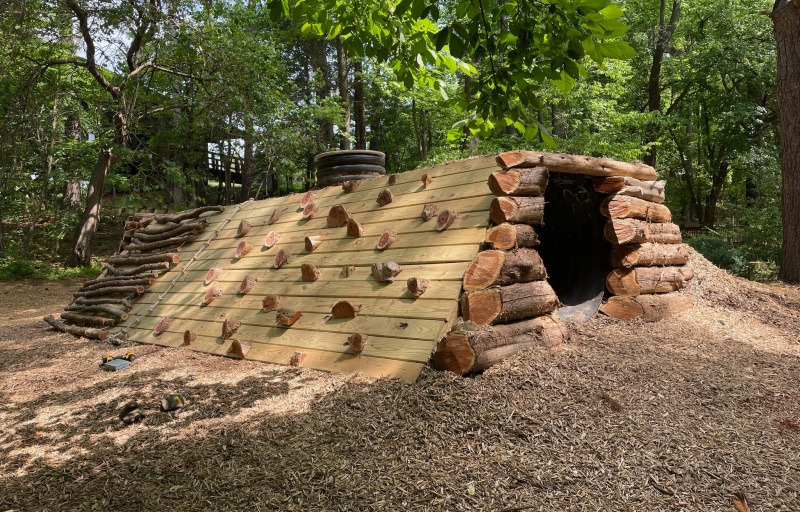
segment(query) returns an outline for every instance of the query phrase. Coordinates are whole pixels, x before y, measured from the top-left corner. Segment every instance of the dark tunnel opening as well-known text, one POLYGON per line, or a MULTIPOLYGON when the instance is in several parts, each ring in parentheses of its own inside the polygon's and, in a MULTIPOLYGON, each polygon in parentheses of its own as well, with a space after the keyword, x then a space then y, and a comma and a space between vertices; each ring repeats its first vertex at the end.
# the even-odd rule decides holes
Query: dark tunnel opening
POLYGON ((605 292, 605 280, 610 270, 609 257, 611 246, 604 238, 603 233, 606 220, 600 213, 601 197, 594 191, 590 178, 580 175, 551 172, 545 195, 544 225, 537 230, 540 240, 538 249, 547 270, 549 281, 563 305, 558 311, 558 315, 566 321, 586 321, 596 314, 605 292))

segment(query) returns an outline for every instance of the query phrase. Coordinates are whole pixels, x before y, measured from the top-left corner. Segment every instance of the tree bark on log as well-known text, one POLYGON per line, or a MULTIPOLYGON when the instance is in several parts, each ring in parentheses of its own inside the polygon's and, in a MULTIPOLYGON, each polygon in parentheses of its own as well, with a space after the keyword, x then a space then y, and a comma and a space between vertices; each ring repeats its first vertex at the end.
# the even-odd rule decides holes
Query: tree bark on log
POLYGON ((207 212, 223 212, 226 207, 219 205, 221 206, 206 206, 174 214, 156 214, 154 217, 156 222, 161 223, 169 223, 167 222, 177 223, 190 218, 196 218, 207 212))
POLYGON ((201 232, 205 229, 205 223, 200 223, 182 224, 171 230, 158 234, 148 234, 140 231, 133 234, 132 239, 134 238, 144 243, 154 242, 166 240, 186 233, 197 234, 201 232))
POLYGON ((380 207, 386 206, 394 201, 394 196, 390 189, 385 189, 380 192, 378 196, 376 201, 380 207))
POLYGON ((466 269, 463 279, 463 286, 465 291, 473 291, 485 289, 496 285, 505 286, 517 283, 523 283, 542 280, 547 278, 544 263, 536 250, 523 248, 509 251, 490 250, 481 252, 477 255, 466 269))
POLYGON ((485 241, 491 248, 499 250, 505 250, 512 249, 516 247, 526 248, 533 247, 539 244, 538 237, 532 226, 525 224, 515 224, 503 223, 488 230, 485 237, 485 241))
POLYGON ((338 301, 332 308, 331 313, 333 317, 337 319, 350 318, 355 318, 360 313, 362 306, 360 303, 352 301, 338 301))
POLYGON ((81 297, 77 297, 72 303, 76 305, 88 306, 101 305, 112 304, 121 305, 126 311, 130 311, 132 309, 132 305, 127 299, 115 298, 89 299, 81 297))
POLYGON ((657 180, 657 174, 654 168, 641 162, 625 163, 606 158, 602 158, 555 153, 544 153, 529 151, 512 151, 500 154, 497 158, 497 164, 504 168, 515 168, 546 167, 553 171, 565 173, 581 174, 591 176, 626 176, 636 178, 640 180, 657 180))
POLYGON ((81 287, 78 291, 89 291, 122 286, 147 286, 151 285, 155 282, 155 278, 142 278, 135 276, 124 278, 105 281, 81 287))
POLYGON ((352 193, 356 191, 359 187, 361 181, 346 181, 342 183, 342 188, 345 193, 352 193))
POLYGON ((305 263, 301 265, 301 277, 302 281, 307 282, 312 282, 317 281, 320 277, 320 269, 312 264, 305 263))
POLYGON ((497 196, 543 196, 548 182, 549 172, 547 168, 532 168, 528 169, 515 169, 504 172, 493 172, 488 179, 488 185, 491 191, 497 196))
POLYGON ((465 293, 462 299, 462 310, 464 319, 474 322, 477 326, 482 327, 496 323, 506 323, 516 320, 526 319, 548 313, 556 309, 559 303, 558 298, 550 285, 545 281, 515 284, 465 293))
POLYGON ((395 277, 402 271, 402 267, 398 264, 394 262, 388 262, 384 263, 374 263, 371 268, 371 273, 374 279, 379 282, 385 282, 389 283, 393 282, 395 277))
POLYGON ((428 287, 430 282, 428 279, 413 277, 407 280, 407 289, 410 295, 415 298, 418 298, 424 294, 428 287))
POLYGON ((190 346, 196 339, 196 332, 195 332, 191 330, 185 330, 183 336, 183 345, 186 346, 190 346))
POLYGON ((233 336, 240 327, 241 327, 242 323, 241 321, 231 318, 225 318, 222 324, 221 337, 224 340, 226 340, 233 336))
MULTIPOLYGON (((150 273, 148 274, 143 274, 127 276, 113 275, 105 277, 101 277, 84 282, 79 290, 88 290, 92 286, 100 284, 114 283, 121 284, 132 284, 132 281, 141 280, 148 280, 158 278, 157 274, 150 273)), ((152 284, 152 282, 148 283, 137 283, 140 284, 152 284)))
POLYGON ((384 250, 390 247, 397 238, 397 233, 390 229, 386 229, 381 235, 376 245, 376 249, 380 250, 384 250))
POLYGON ((497 224, 501 224, 505 222, 532 224, 542 224, 544 211, 545 202, 543 197, 518 197, 509 196, 495 198, 492 202, 490 208, 490 219, 497 224))
POLYGON ((165 253, 163 254, 132 256, 113 256, 107 259, 107 263, 113 265, 119 266, 126 265, 141 265, 153 263, 164 262, 178 263, 180 260, 180 256, 175 253, 165 253))
POLYGON ((641 199, 658 203, 663 203, 665 199, 665 191, 666 181, 643 181, 629 177, 616 176, 612 177, 602 177, 593 179, 593 187, 596 192, 604 194, 614 194, 635 197, 641 199))
POLYGON ((122 277, 135 276, 147 272, 169 269, 170 265, 170 261, 162 261, 164 262, 151 263, 139 266, 134 269, 125 271, 116 268, 108 264, 104 264, 103 268, 109 273, 113 274, 116 276, 122 277))
POLYGON ((109 318, 85 315, 71 312, 65 312, 61 313, 61 319, 76 324, 105 327, 115 327, 117 323, 117 318, 109 318))
POLYGON ((627 196, 613 195, 606 199, 601 204, 600 211, 605 217, 613 219, 618 218, 631 218, 647 220, 653 223, 663 223, 670 222, 672 218, 671 212, 666 206, 645 200, 627 196))
POLYGON ((359 223, 354 219, 351 218, 347 224, 347 229, 346 233, 348 237, 354 237, 359 238, 365 234, 365 228, 359 223))
POLYGON ((293 325, 302 315, 302 311, 298 310, 293 310, 283 308, 285 309, 278 309, 277 311, 276 320, 277 324, 285 327, 289 327, 293 325))
POLYGON ((646 243, 639 245, 629 245, 613 246, 610 257, 610 263, 613 267, 622 268, 656 266, 677 265, 683 265, 688 263, 690 257, 688 247, 683 244, 662 244, 646 243))
POLYGON ((693 270, 687 266, 678 267, 638 267, 631 269, 613 269, 606 278, 606 287, 613 295, 621 295, 632 296, 644 294, 666 293, 676 291, 685 287, 687 282, 693 278, 693 270))
POLYGON ((676 315, 691 308, 693 304, 691 296, 680 293, 669 293, 660 295, 620 296, 613 296, 604 304, 600 307, 600 311, 609 317, 621 320, 628 320, 639 318, 647 322, 653 322, 676 315))
POLYGON ((105 304, 91 305, 83 305, 78 304, 65 307, 65 311, 77 313, 81 314, 86 313, 95 313, 99 312, 108 314, 117 318, 121 321, 125 321, 129 318, 129 314, 122 310, 105 304))
POLYGON ((608 221, 604 231, 605 239, 616 245, 629 244, 655 243, 670 244, 680 244, 682 240, 680 229, 676 224, 670 223, 650 223, 636 219, 613 219, 608 221))
POLYGON ((140 234, 148 236, 162 235, 171 231, 179 228, 185 225, 184 224, 176 223, 167 223, 153 226, 145 227, 147 228, 141 227, 141 223, 138 223, 140 229, 136 229, 137 234, 140 234))
POLYGON ((56 319, 51 315, 43 318, 43 320, 57 330, 66 333, 91 339, 103 340, 107 338, 109 334, 108 330, 86 327, 81 327, 67 324, 56 319))
POLYGON ((306 252, 312 252, 321 245, 323 241, 322 236, 313 235, 305 237, 304 242, 304 247, 306 252))
POLYGON ((437 215, 438 209, 438 205, 430 203, 424 205, 422 212, 421 217, 424 222, 427 222, 437 215))
POLYGON ((250 343, 238 340, 233 340, 226 354, 227 356, 231 357, 231 356, 243 359, 247 354, 251 348, 251 344, 250 343))
POLYGON ((327 226, 333 228, 346 226, 352 217, 350 213, 341 205, 334 205, 329 211, 327 219, 327 226))
POLYGON ((119 294, 133 295, 134 294, 139 295, 144 293, 144 286, 121 286, 98 289, 99 290, 83 291, 73 292, 73 297, 83 297, 87 298, 96 297, 119 294))
MULTIPOLYGON (((529 346, 542 345, 553 348, 569 340, 570 333, 566 325, 559 317, 552 315, 546 315, 524 321, 494 326, 473 331, 452 331, 439 345, 433 357, 434 366, 438 369, 460 374, 482 370, 490 366, 482 363, 476 369, 476 363, 482 355, 500 347, 522 345, 529 346)), ((484 362, 495 358, 484 358, 484 362)))

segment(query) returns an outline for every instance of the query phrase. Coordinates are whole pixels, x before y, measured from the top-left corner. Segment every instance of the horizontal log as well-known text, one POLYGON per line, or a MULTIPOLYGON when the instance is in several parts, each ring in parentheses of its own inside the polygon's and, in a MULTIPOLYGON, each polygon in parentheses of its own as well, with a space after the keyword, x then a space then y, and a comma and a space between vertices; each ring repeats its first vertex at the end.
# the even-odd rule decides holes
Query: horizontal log
POLYGON ((109 257, 106 263, 118 266, 127 265, 141 265, 153 263, 164 262, 178 263, 180 260, 180 256, 175 253, 166 253, 164 254, 132 256, 121 256, 123 255, 109 257))
POLYGON ((545 281, 535 281, 535 282, 516 284, 465 293, 462 298, 462 311, 464 319, 471 321, 481 327, 497 323, 503 323, 535 317, 553 311, 558 307, 559 301, 551 286, 545 281))
POLYGON ((94 282, 90 281, 83 284, 79 289, 81 291, 89 291, 104 288, 120 286, 139 286, 137 285, 147 286, 152 285, 155 281, 155 276, 152 274, 145 274, 147 275, 135 276, 115 276, 116 278, 103 280, 98 282, 95 280, 94 282))
POLYGON ((144 252, 164 247, 181 245, 195 241, 197 237, 196 235, 184 235, 186 236, 181 236, 153 242, 138 244, 139 245, 133 244, 127 246, 125 250, 132 251, 144 252))
POLYGON ((597 193, 625 195, 658 203, 664 203, 666 181, 642 181, 635 178, 619 176, 612 177, 602 177, 593 179, 593 187, 597 193))
POLYGON ((170 267, 170 261, 163 261, 161 262, 151 263, 138 266, 134 269, 124 271, 116 268, 108 264, 103 265, 104 270, 109 274, 121 277, 131 277, 139 274, 156 271, 167 269, 170 267))
POLYGON ((159 223, 175 223, 192 218, 196 218, 207 212, 223 212, 226 208, 221 205, 217 206, 206 206, 173 214, 159 214, 155 215, 155 221, 159 223))
POLYGON ((545 168, 531 168, 529 169, 514 169, 503 172, 495 172, 490 175, 488 179, 488 185, 491 191, 497 196, 543 196, 548 182, 548 170, 545 168))
POLYGON ((171 230, 166 231, 162 233, 151 234, 144 232, 136 232, 133 237, 144 243, 154 242, 166 240, 186 233, 197 234, 203 231, 206 225, 203 221, 198 223, 192 223, 180 224, 171 230))
POLYGON ((666 206, 649 201, 628 196, 620 195, 613 195, 602 201, 600 209, 601 213, 608 218, 614 219, 619 218, 630 218, 647 220, 653 223, 661 223, 670 222, 672 218, 671 212, 666 206))
POLYGON ((686 286, 687 282, 693 278, 693 270, 687 266, 671 266, 669 267, 638 267, 630 269, 614 269, 608 275, 606 281, 606 287, 613 295, 626 295, 631 296, 645 294, 666 293, 679 290, 686 286))
POLYGON ((132 304, 127 299, 117 298, 110 298, 90 299, 82 297, 77 297, 73 302, 73 304, 90 306, 91 305, 118 305, 123 307, 126 311, 130 311, 132 308, 132 304))
POLYGON ((608 221, 605 228, 604 233, 606 240, 616 245, 629 244, 655 243, 670 244, 680 244, 682 240, 679 226, 672 223, 649 223, 645 221, 636 219, 613 219, 608 221))
POLYGON ((54 318, 51 314, 48 316, 42 319, 56 330, 78 336, 93 339, 103 340, 107 338, 109 334, 108 330, 88 327, 81 327, 67 324, 54 318))
POLYGON ((539 244, 538 237, 532 226, 525 224, 515 224, 503 223, 488 230, 485 236, 485 241, 491 248, 501 250, 506 250, 518 247, 532 247, 539 244))
POLYGON ((544 211, 545 202, 543 197, 520 197, 509 196, 495 198, 490 205, 490 219, 497 224, 501 224, 506 222, 532 224, 542 224, 544 211))
POLYGON ((129 316, 126 312, 118 308, 114 308, 113 306, 105 304, 95 305, 84 305, 76 304, 65 307, 65 311, 80 313, 80 314, 87 313, 105 313, 115 317, 122 321, 128 320, 129 316))
POLYGON ((639 318, 647 322, 653 322, 676 315, 691 308, 693 304, 691 296, 681 293, 669 293, 658 295, 620 296, 612 297, 600 307, 600 311, 609 317, 621 320, 628 320, 639 318))
POLYGON ((121 286, 98 289, 99 290, 83 291, 78 291, 73 293, 73 297, 86 297, 84 298, 98 297, 112 295, 119 295, 123 294, 130 295, 138 295, 144 293, 144 286, 121 286))
POLYGON ((179 223, 173 223, 171 222, 162 224, 152 225, 145 227, 140 226, 136 231, 139 233, 147 235, 157 235, 165 233, 177 228, 182 225, 179 223))
POLYGON ((658 177, 654 168, 638 161, 630 163, 616 161, 611 159, 556 153, 543 153, 531 151, 512 151, 500 154, 497 158, 497 162, 502 168, 531 167, 546 167, 553 171, 565 173, 581 174, 591 176, 626 176, 636 178, 640 180, 654 180, 658 177))
POLYGON ((566 324, 555 315, 546 315, 535 318, 508 324, 502 324, 477 330, 452 331, 439 345, 432 359, 434 366, 438 369, 459 374, 482 370, 498 361, 491 357, 481 358, 486 353, 500 347, 522 344, 528 346, 543 345, 549 347, 555 347, 568 340, 570 335, 566 324), (476 369, 476 363, 479 359, 484 361, 476 369))
POLYGON ((463 281, 464 290, 469 291, 481 290, 495 285, 506 286, 511 284, 535 281, 546 279, 546 272, 544 263, 536 250, 525 248, 521 248, 509 251, 491 250, 480 252, 465 270, 463 281))
POLYGON ((681 244, 663 244, 646 243, 638 245, 625 245, 613 246, 610 256, 610 263, 612 267, 623 268, 651 266, 682 265, 688 263, 690 256, 688 246, 681 244))
POLYGON ((64 312, 60 315, 61 319, 76 324, 106 327, 115 327, 117 323, 117 318, 109 318, 78 314, 80 313, 68 312, 64 312))

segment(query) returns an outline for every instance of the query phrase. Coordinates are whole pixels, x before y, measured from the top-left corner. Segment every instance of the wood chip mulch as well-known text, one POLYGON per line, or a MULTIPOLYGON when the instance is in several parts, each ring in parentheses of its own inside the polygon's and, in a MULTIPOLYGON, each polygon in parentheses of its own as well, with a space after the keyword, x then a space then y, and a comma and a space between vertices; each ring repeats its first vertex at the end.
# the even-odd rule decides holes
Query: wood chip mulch
POLYGON ((588 510, 629 511, 734 511, 734 499, 740 494, 753 511, 800 511, 800 288, 779 284, 758 284, 731 277, 696 254, 691 263, 697 276, 689 290, 697 307, 677 317, 656 323, 621 323, 602 317, 573 328, 573 340, 561 350, 531 349, 472 379, 425 370, 416 385, 255 363, 151 346, 115 347, 50 331, 40 318, 61 309, 77 286, 75 282, 0 283, 0 510, 232 510, 343 511, 347 510, 514 511, 588 510), (128 370, 113 374, 98 370, 100 356, 133 350, 139 357, 128 370), (118 411, 132 399, 142 403, 146 418, 127 428, 117 418, 118 411), (183 395, 187 407, 171 413, 158 412, 158 401, 171 392, 183 395))

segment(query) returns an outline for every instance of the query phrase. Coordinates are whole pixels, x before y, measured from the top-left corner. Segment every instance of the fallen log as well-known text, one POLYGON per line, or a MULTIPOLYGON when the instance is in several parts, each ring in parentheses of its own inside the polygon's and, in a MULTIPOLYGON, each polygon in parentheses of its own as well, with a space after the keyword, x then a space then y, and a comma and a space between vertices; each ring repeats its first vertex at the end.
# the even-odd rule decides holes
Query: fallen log
POLYGON ((137 286, 119 286, 87 291, 78 291, 73 293, 73 297, 83 297, 87 298, 119 294, 132 295, 134 294, 139 295, 144 293, 144 286, 141 285, 137 286))
POLYGON ((368 338, 368 334, 359 333, 355 333, 350 335, 345 345, 349 346, 349 347, 353 354, 357 355, 361 355, 366 347, 368 338))
POLYGON ((302 311, 298 310, 284 309, 278 309, 276 312, 276 320, 277 324, 281 326, 288 327, 292 326, 302 315, 302 311))
POLYGON ((485 241, 491 248, 499 250, 506 250, 518 247, 532 247, 539 244, 538 237, 532 226, 525 224, 515 224, 503 223, 488 230, 485 237, 485 241))
POLYGON ((531 151, 512 151, 500 154, 497 158, 497 164, 504 168, 513 168, 546 167, 553 171, 594 176, 626 176, 636 178, 640 180, 657 180, 657 173, 653 167, 637 161, 630 163, 616 161, 611 159, 555 153, 543 153, 531 151))
POLYGON ((311 264, 305 263, 301 265, 301 277, 302 281, 307 282, 312 282, 317 281, 320 277, 321 273, 319 268, 311 264))
POLYGON ((80 288, 80 291, 89 291, 122 286, 147 286, 151 285, 155 282, 155 278, 151 277, 145 277, 143 278, 135 276, 111 280, 100 282, 86 286, 85 285, 80 288))
POLYGON ((491 250, 480 252, 467 267, 463 277, 463 286, 465 291, 473 291, 485 289, 496 285, 505 286, 517 283, 524 283, 546 279, 547 275, 543 261, 535 249, 522 248, 509 251, 491 250))
POLYGON ((544 204, 544 197, 518 197, 509 196, 505 197, 498 197, 493 200, 490 206, 490 219, 497 224, 501 224, 505 222, 531 224, 543 224, 544 204))
POLYGON ((92 289, 91 286, 111 283, 122 284, 152 284, 152 282, 148 283, 134 283, 138 280, 154 280, 158 275, 153 273, 149 273, 147 274, 143 274, 127 276, 114 275, 98 278, 84 282, 81 286, 80 290, 85 290, 92 289))
POLYGON ((428 287, 430 282, 428 279, 422 278, 412 277, 407 280, 407 289, 410 295, 415 298, 418 298, 424 294, 428 287))
POLYGON ((488 185, 491 191, 497 196, 543 196, 548 182, 549 171, 545 168, 532 168, 528 169, 514 169, 504 172, 493 172, 488 179, 488 185))
POLYGON ((198 223, 180 224, 175 228, 159 234, 150 234, 140 231, 135 233, 131 239, 131 241, 135 239, 144 243, 154 242, 166 240, 184 234, 184 233, 197 234, 201 232, 205 229, 205 222, 198 223))
POLYGON ((346 226, 352 217, 350 213, 341 205, 334 205, 329 211, 327 219, 327 226, 333 228, 346 226))
POLYGON ((363 236, 365 233, 365 228, 359 223, 354 219, 351 218, 347 224, 347 228, 346 235, 349 237, 355 237, 357 238, 363 236))
POLYGON ((600 311, 609 317, 621 320, 628 320, 639 318, 647 322, 653 322, 676 315, 691 308, 693 306, 691 296, 680 293, 668 293, 659 295, 619 296, 610 297, 608 301, 600 307, 600 311))
POLYGON ((164 247, 183 245, 183 244, 190 243, 196 240, 196 235, 186 235, 184 236, 180 236, 154 242, 138 244, 139 245, 133 244, 129 245, 125 248, 130 252, 132 251, 145 252, 164 247))
POLYGON ((610 263, 612 267, 624 268, 652 266, 681 265, 688 263, 690 256, 689 251, 687 246, 683 244, 663 244, 645 243, 638 245, 623 245, 613 246, 610 256, 610 263))
POLYGON ((196 218, 207 212, 223 212, 226 208, 220 205, 218 206, 208 206, 200 207, 195 209, 177 213, 178 214, 156 214, 154 217, 156 222, 161 223, 165 223, 170 222, 175 223, 192 218, 196 218))
POLYGON ((323 241, 322 236, 312 235, 304 238, 304 247, 307 252, 312 252, 321 245, 323 241))
POLYGON ((430 203, 424 205, 421 215, 421 219, 425 222, 427 222, 437 215, 438 209, 438 205, 430 203))
POLYGON ((178 223, 166 223, 153 226, 146 227, 140 227, 136 230, 137 234, 142 234, 147 236, 154 235, 160 235, 166 233, 179 227, 184 224, 178 223))
POLYGON ((67 324, 56 319, 51 315, 43 318, 44 321, 50 325, 56 330, 74 335, 92 339, 104 340, 108 337, 109 333, 107 330, 103 329, 76 326, 67 324))
POLYGON ((362 308, 362 304, 352 301, 339 301, 332 307, 331 312, 332 317, 337 319, 350 318, 355 318, 360 312, 362 308))
POLYGON ((602 177, 593 179, 593 186, 595 191, 599 193, 623 195, 637 198, 658 203, 664 203, 666 181, 642 181, 635 178, 618 176, 613 177, 602 177))
POLYGON ((381 235, 376 245, 376 249, 380 250, 384 250, 390 247, 397 238, 397 233, 390 229, 386 229, 381 235))
POLYGON ((546 315, 524 321, 498 325, 477 330, 452 331, 439 345, 431 360, 437 369, 463 374, 473 371, 480 371, 501 360, 496 352, 482 358, 480 357, 498 348, 518 345, 555 347, 567 341, 570 336, 567 326, 561 319, 554 315, 546 315), (476 368, 476 361, 481 361, 476 368))
POLYGON ((93 326, 110 327, 116 326, 117 322, 117 318, 110 318, 86 315, 70 312, 65 312, 61 313, 61 319, 76 324, 80 324, 93 326))
POLYGON ((113 256, 107 259, 107 264, 114 265, 120 266, 125 265, 141 265, 153 263, 164 262, 178 263, 180 260, 180 255, 173 253, 166 253, 164 254, 132 256, 113 256))
POLYGON ((612 219, 607 222, 604 232, 605 239, 616 245, 629 244, 655 243, 670 244, 680 244, 682 240, 680 229, 676 224, 670 223, 650 223, 636 219, 612 219))
POLYGON ((449 228, 453 224, 460 214, 456 212, 448 210, 444 210, 440 212, 437 218, 436 229, 438 231, 443 231, 449 228))
POLYGON ((630 269, 613 269, 606 278, 606 288, 614 295, 632 295, 666 293, 684 288, 689 280, 693 279, 693 270, 687 266, 671 266, 669 267, 638 267, 630 269))
POLYGON ((394 196, 391 191, 387 188, 380 192, 376 200, 380 208, 381 207, 386 206, 394 201, 394 196))
POLYGON ((104 264, 103 267, 107 272, 116 276, 122 277, 135 276, 147 272, 157 271, 167 269, 170 267, 170 261, 163 261, 161 262, 151 263, 138 266, 134 269, 125 271, 116 268, 108 264, 104 264))
POLYGON ((480 327, 498 323, 506 323, 516 320, 526 319, 548 313, 556 309, 559 303, 557 296, 551 286, 545 281, 535 281, 528 283, 521 283, 475 291, 467 292, 463 295, 461 304, 464 319, 471 321, 480 327))
POLYGON ((374 279, 379 282, 385 282, 389 283, 393 282, 395 277, 402 271, 402 267, 398 264, 394 262, 389 262, 385 263, 374 263, 371 268, 371 273, 374 279))
POLYGON ((74 305, 90 306, 111 304, 120 305, 127 311, 130 311, 132 309, 132 305, 127 299, 117 298, 112 298, 90 299, 82 297, 77 297, 73 302, 74 305))
POLYGON ((666 206, 649 201, 628 196, 620 195, 612 195, 604 200, 601 204, 600 211, 605 217, 613 219, 622 218, 630 218, 647 220, 653 223, 661 223, 670 222, 672 218, 671 212, 666 206))
POLYGON ((86 313, 105 313, 115 317, 122 321, 129 319, 129 314, 122 310, 106 304, 88 305, 75 304, 66 307, 65 311, 81 314, 86 313))

